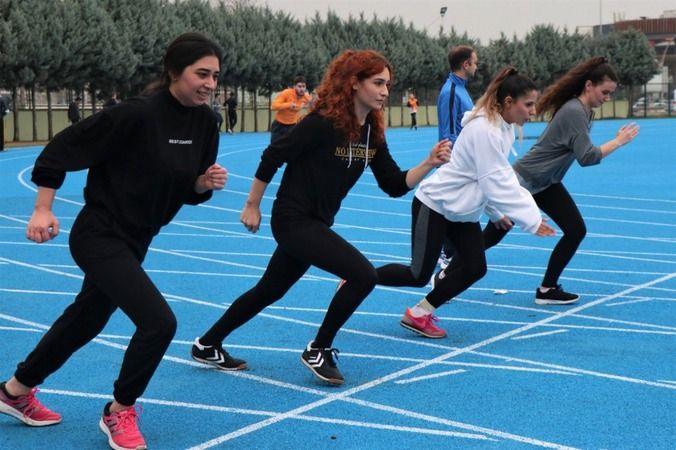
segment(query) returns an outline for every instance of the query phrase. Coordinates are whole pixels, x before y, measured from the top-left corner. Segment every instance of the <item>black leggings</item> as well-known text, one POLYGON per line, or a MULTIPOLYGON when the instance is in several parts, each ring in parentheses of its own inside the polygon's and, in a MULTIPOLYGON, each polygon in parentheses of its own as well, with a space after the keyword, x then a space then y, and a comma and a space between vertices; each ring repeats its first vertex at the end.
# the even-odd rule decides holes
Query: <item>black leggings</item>
MULTIPOLYGON (((550 257, 542 283, 543 287, 555 287, 558 283, 559 277, 576 252, 586 233, 586 225, 577 207, 569 193, 561 183, 557 183, 538 193, 533 196, 539 208, 548 215, 561 230, 563 235, 556 245, 550 257)), ((509 231, 497 228, 493 223, 489 222, 483 232, 486 250, 500 242, 509 231)))
POLYGON ((278 244, 260 281, 251 289, 240 296, 200 340, 203 345, 213 345, 221 343, 230 333, 254 317, 265 308, 283 297, 288 290, 304 275, 311 265, 338 276, 347 281, 334 295, 322 324, 314 340, 316 347, 331 348, 335 335, 375 286, 377 278, 376 271, 369 261, 354 247, 322 222, 307 217, 291 222, 286 222, 276 226, 274 219, 272 224, 273 234, 278 244))
POLYGON ((37 386, 66 362, 73 353, 97 336, 104 327, 115 310, 119 307, 135 324, 136 330, 128 345, 118 377, 114 384, 114 398, 123 405, 133 405, 137 398, 141 396, 160 362, 176 331, 176 319, 168 304, 142 268, 141 263, 148 245, 144 242, 138 246, 132 246, 122 239, 111 234, 91 232, 109 226, 106 220, 94 213, 83 210, 77 218, 70 235, 70 245, 72 256, 85 274, 82 288, 75 300, 56 321, 25 360, 19 364, 15 373, 17 380, 29 387, 37 386))
POLYGON ((237 112, 235 111, 228 111, 227 115, 227 119, 226 130, 230 130, 234 131, 234 126, 236 125, 237 121, 237 112))
POLYGON ((426 300, 436 308, 463 292, 486 274, 486 262, 481 228, 479 222, 454 222, 446 220, 442 215, 432 210, 414 198, 412 206, 411 248, 412 254, 411 265, 390 264, 377 268, 378 284, 390 286, 406 286, 425 287, 433 273, 444 239, 450 240, 455 247, 454 268, 446 271, 446 276, 437 283, 432 291, 426 295, 426 300))

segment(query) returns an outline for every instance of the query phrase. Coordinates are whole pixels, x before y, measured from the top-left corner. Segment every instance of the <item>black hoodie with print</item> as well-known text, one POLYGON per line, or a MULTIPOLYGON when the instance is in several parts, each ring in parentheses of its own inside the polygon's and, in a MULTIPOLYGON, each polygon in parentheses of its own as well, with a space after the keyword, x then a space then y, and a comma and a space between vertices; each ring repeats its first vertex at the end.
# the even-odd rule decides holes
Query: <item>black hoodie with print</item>
POLYGON ((197 204, 210 199, 212 190, 198 195, 194 190, 195 180, 216 160, 219 138, 215 118, 209 106, 185 107, 172 96, 167 88, 150 96, 130 99, 111 108, 107 108, 57 134, 37 158, 32 175, 32 181, 39 186, 57 189, 63 184, 66 172, 89 169, 84 195, 87 210, 95 210, 109 218, 128 235, 145 238, 152 237, 173 218, 183 204, 197 204))
POLYGON ((290 133, 269 146, 263 153, 255 177, 268 184, 283 163, 287 164, 272 210, 273 221, 309 216, 324 222, 327 226, 331 226, 343 200, 362 174, 367 166, 371 168, 379 187, 391 197, 398 197, 407 193, 410 189, 406 184, 406 171, 402 171, 392 158, 386 143, 375 145, 370 140, 370 125, 366 124, 362 127, 360 142, 349 143, 343 132, 335 128, 330 120, 313 111, 295 126, 290 133))

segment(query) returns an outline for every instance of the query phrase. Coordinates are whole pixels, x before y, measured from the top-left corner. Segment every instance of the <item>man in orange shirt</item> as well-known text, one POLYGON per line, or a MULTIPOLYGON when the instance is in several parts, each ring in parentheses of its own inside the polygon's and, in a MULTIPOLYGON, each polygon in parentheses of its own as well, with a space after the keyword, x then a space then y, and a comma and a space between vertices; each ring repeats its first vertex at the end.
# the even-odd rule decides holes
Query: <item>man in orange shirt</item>
POLYGON ((300 110, 308 105, 311 99, 310 95, 306 92, 306 81, 304 77, 299 76, 294 79, 294 85, 280 92, 276 98, 272 102, 271 109, 277 113, 271 127, 271 142, 274 142, 281 137, 287 134, 300 119, 300 110))
POLYGON ((417 130, 417 113, 418 101, 415 94, 411 93, 408 98, 407 105, 410 109, 411 119, 411 125, 410 129, 414 129, 417 130))

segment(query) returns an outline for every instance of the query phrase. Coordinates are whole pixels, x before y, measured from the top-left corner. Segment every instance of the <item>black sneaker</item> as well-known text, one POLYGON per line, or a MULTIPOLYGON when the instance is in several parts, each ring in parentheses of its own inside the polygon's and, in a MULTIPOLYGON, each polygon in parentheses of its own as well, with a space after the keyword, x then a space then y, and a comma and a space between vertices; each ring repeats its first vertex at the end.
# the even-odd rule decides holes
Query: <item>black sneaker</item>
POLYGON ((213 366, 221 370, 228 371, 243 370, 247 368, 246 361, 231 357, 220 345, 216 346, 205 346, 200 343, 198 338, 196 338, 192 346, 191 355, 194 360, 205 364, 213 366))
POLYGON ((579 298, 579 296, 571 293, 565 292, 560 284, 555 287, 551 288, 546 292, 541 292, 540 288, 536 288, 535 303, 541 305, 562 305, 575 303, 579 298))
POLYGON ((333 385, 343 385, 344 379, 339 371, 333 358, 334 353, 337 359, 339 351, 334 348, 324 348, 316 349, 311 347, 312 342, 310 342, 302 354, 301 359, 302 363, 312 371, 317 377, 326 382, 333 385))

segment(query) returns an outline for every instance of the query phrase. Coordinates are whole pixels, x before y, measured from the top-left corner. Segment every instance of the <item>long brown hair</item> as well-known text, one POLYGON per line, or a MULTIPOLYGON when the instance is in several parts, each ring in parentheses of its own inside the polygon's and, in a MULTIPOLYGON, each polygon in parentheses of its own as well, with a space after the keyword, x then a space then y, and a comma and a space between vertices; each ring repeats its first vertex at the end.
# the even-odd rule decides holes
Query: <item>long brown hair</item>
POLYGON ((569 100, 579 96, 583 93, 586 81, 590 80, 594 86, 606 80, 608 80, 618 83, 618 76, 606 57, 593 57, 575 66, 553 84, 546 88, 536 105, 537 114, 545 114, 551 111, 551 118, 569 100))
MULTIPOLYGON (((355 142, 360 139, 360 125, 354 109, 354 98, 355 92, 353 88, 355 81, 362 81, 388 69, 392 78, 393 73, 390 63, 384 56, 373 50, 346 50, 334 59, 329 66, 317 90, 318 98, 312 110, 332 120, 336 128, 344 132, 348 139, 355 142)), ((384 142, 385 138, 384 111, 380 109, 370 111, 366 120, 371 126, 371 140, 377 144, 384 142)))

